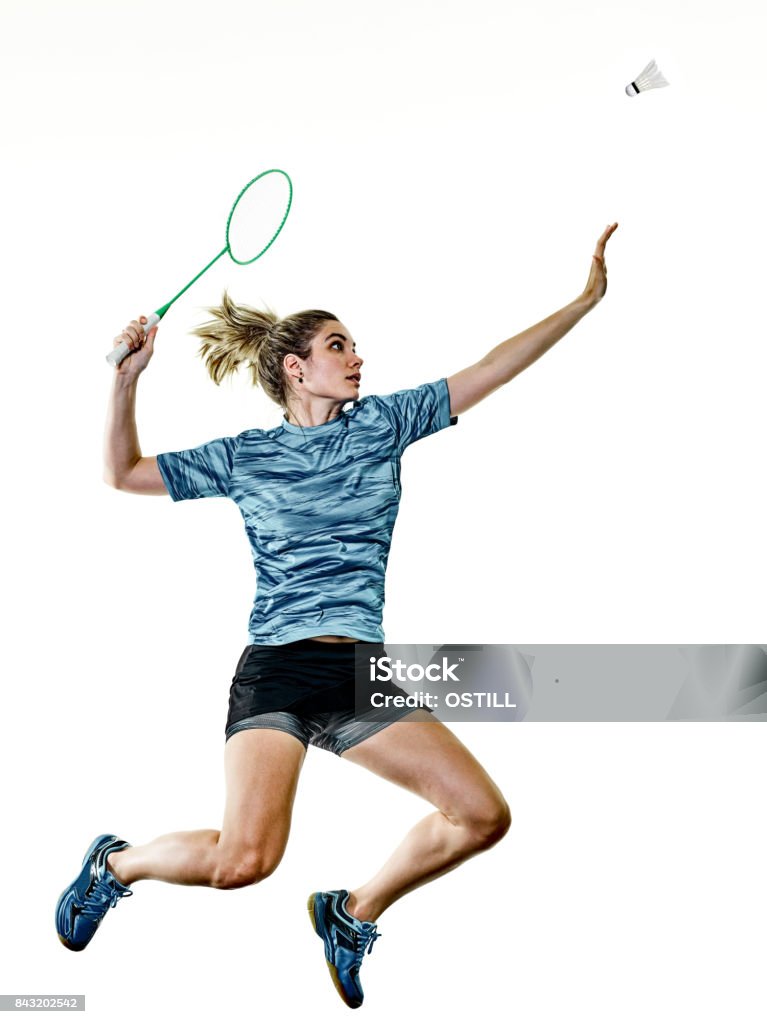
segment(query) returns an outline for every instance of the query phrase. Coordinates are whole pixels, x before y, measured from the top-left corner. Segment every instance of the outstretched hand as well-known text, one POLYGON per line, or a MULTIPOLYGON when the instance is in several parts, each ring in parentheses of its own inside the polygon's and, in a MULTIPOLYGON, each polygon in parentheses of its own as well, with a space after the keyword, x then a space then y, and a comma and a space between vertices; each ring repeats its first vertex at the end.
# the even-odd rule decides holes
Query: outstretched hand
POLYGON ((617 222, 607 226, 597 242, 595 251, 592 257, 592 264, 588 280, 582 298, 591 305, 596 305, 604 296, 607 286, 607 272, 604 254, 607 242, 618 226, 617 222))

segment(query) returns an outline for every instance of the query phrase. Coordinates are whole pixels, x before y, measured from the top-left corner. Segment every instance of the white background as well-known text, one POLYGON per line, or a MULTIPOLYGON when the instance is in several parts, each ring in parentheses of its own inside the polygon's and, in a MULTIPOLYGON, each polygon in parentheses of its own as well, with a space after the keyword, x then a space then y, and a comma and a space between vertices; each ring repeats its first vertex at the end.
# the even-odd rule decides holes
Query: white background
MULTIPOLYGON (((384 393, 451 374, 574 298, 585 283, 594 242, 609 221, 621 222, 608 248, 609 288, 605 301, 543 360, 445 432, 410 449, 403 465, 404 498, 391 555, 384 628, 392 642, 619 643, 755 643, 764 639, 764 177, 765 17, 761 3, 437 0, 312 3, 4 0, 0 25, 3 331, 4 611, 2 739, 3 842, 0 992, 85 992, 91 1021, 160 1021, 172 1012, 247 1022, 287 1014, 332 1021, 347 1013, 333 990, 303 905, 311 889, 360 885, 427 806, 331 754, 309 751, 285 861, 264 886, 226 893, 143 882, 115 909, 86 953, 65 952, 53 930, 53 906, 94 834, 112 830, 138 844, 168 831, 219 826, 223 804, 222 743, 229 681, 242 646, 255 580, 237 508, 222 501, 180 504, 117 494, 101 483, 100 445, 110 374, 103 357, 125 322, 167 300, 221 248, 224 219, 239 188, 261 169, 284 166, 295 180, 295 206, 276 247, 250 268, 220 263, 167 313, 139 398, 140 439, 147 455, 278 422, 280 412, 243 380, 217 388, 206 377, 188 332, 227 286, 238 301, 271 303, 282 315, 317 305, 338 313, 366 359, 364 393, 384 393), (629 100, 623 88, 654 56, 672 87, 629 100)), ((432 1016, 514 1021, 763 1021, 764 738, 756 724, 456 725, 507 795, 515 821, 500 846, 398 904, 381 920, 382 939, 363 969, 368 1021, 432 1016)))

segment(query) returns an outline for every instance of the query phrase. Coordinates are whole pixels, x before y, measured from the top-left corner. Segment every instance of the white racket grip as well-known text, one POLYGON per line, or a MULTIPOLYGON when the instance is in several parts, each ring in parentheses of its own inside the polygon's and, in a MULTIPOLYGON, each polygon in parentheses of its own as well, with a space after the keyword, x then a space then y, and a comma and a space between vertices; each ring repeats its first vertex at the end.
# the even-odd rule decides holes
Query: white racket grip
MULTIPOLYGON (((108 364, 115 367, 119 366, 124 359, 130 354, 131 350, 126 342, 122 342, 120 345, 112 349, 106 357, 108 364)), ((157 313, 153 313, 147 317, 147 322, 144 326, 145 335, 149 333, 150 329, 160 322, 160 318, 157 313)))

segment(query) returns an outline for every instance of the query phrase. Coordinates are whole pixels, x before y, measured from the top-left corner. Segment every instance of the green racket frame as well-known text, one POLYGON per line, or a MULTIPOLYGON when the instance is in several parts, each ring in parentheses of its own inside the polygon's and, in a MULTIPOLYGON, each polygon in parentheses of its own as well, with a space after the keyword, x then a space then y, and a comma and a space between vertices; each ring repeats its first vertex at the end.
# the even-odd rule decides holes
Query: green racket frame
MULTIPOLYGON (((147 323, 143 326, 145 333, 149 332, 162 318, 175 301, 182 295, 208 270, 224 255, 228 253, 233 262, 242 266, 248 265, 256 261, 269 249, 280 233, 286 221, 291 208, 293 196, 293 184, 286 171, 274 168, 264 171, 249 181, 240 192, 235 201, 227 218, 226 231, 226 245, 212 260, 169 301, 159 308, 147 318, 147 323), (238 259, 231 250, 230 237, 230 228, 235 211, 242 198, 251 186, 268 174, 282 174, 287 182, 289 191, 287 204, 281 221, 271 238, 255 256, 245 260, 238 259)), ((119 346, 114 347, 106 358, 110 365, 117 367, 131 352, 130 346, 125 342, 121 342, 119 346)))

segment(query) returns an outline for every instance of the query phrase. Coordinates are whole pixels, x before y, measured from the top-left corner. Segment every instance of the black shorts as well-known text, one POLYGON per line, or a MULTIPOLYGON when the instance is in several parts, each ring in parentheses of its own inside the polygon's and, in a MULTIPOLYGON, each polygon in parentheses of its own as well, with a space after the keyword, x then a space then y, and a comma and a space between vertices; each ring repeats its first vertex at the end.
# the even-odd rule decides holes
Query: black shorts
POLYGON ((342 711, 299 714, 287 711, 280 711, 263 713, 239 721, 227 729, 227 741, 238 732, 255 729, 272 729, 288 733, 300 741, 306 749, 310 744, 340 756, 347 750, 397 721, 406 718, 411 718, 416 721, 433 721, 432 713, 426 709, 404 708, 394 712, 390 710, 386 718, 374 720, 356 718, 354 711, 342 711))
POLYGON ((281 645, 248 645, 240 658, 230 689, 228 727, 243 718, 261 713, 288 710, 298 712, 322 712, 354 709, 355 702, 354 684, 355 670, 355 643, 335 642, 304 639, 281 645))
MULTIPOLYGON (((290 733, 306 746, 310 743, 338 754, 380 730, 393 721, 413 713, 413 708, 403 708, 401 714, 388 711, 384 719, 362 721, 355 717, 355 644, 305 639, 282 645, 250 645, 243 651, 230 689, 229 710, 226 726, 226 740, 243 729, 273 728, 290 733)), ((392 692, 405 693, 397 687, 391 687, 392 692)), ((385 655, 384 647, 380 644, 380 655, 385 655)))

